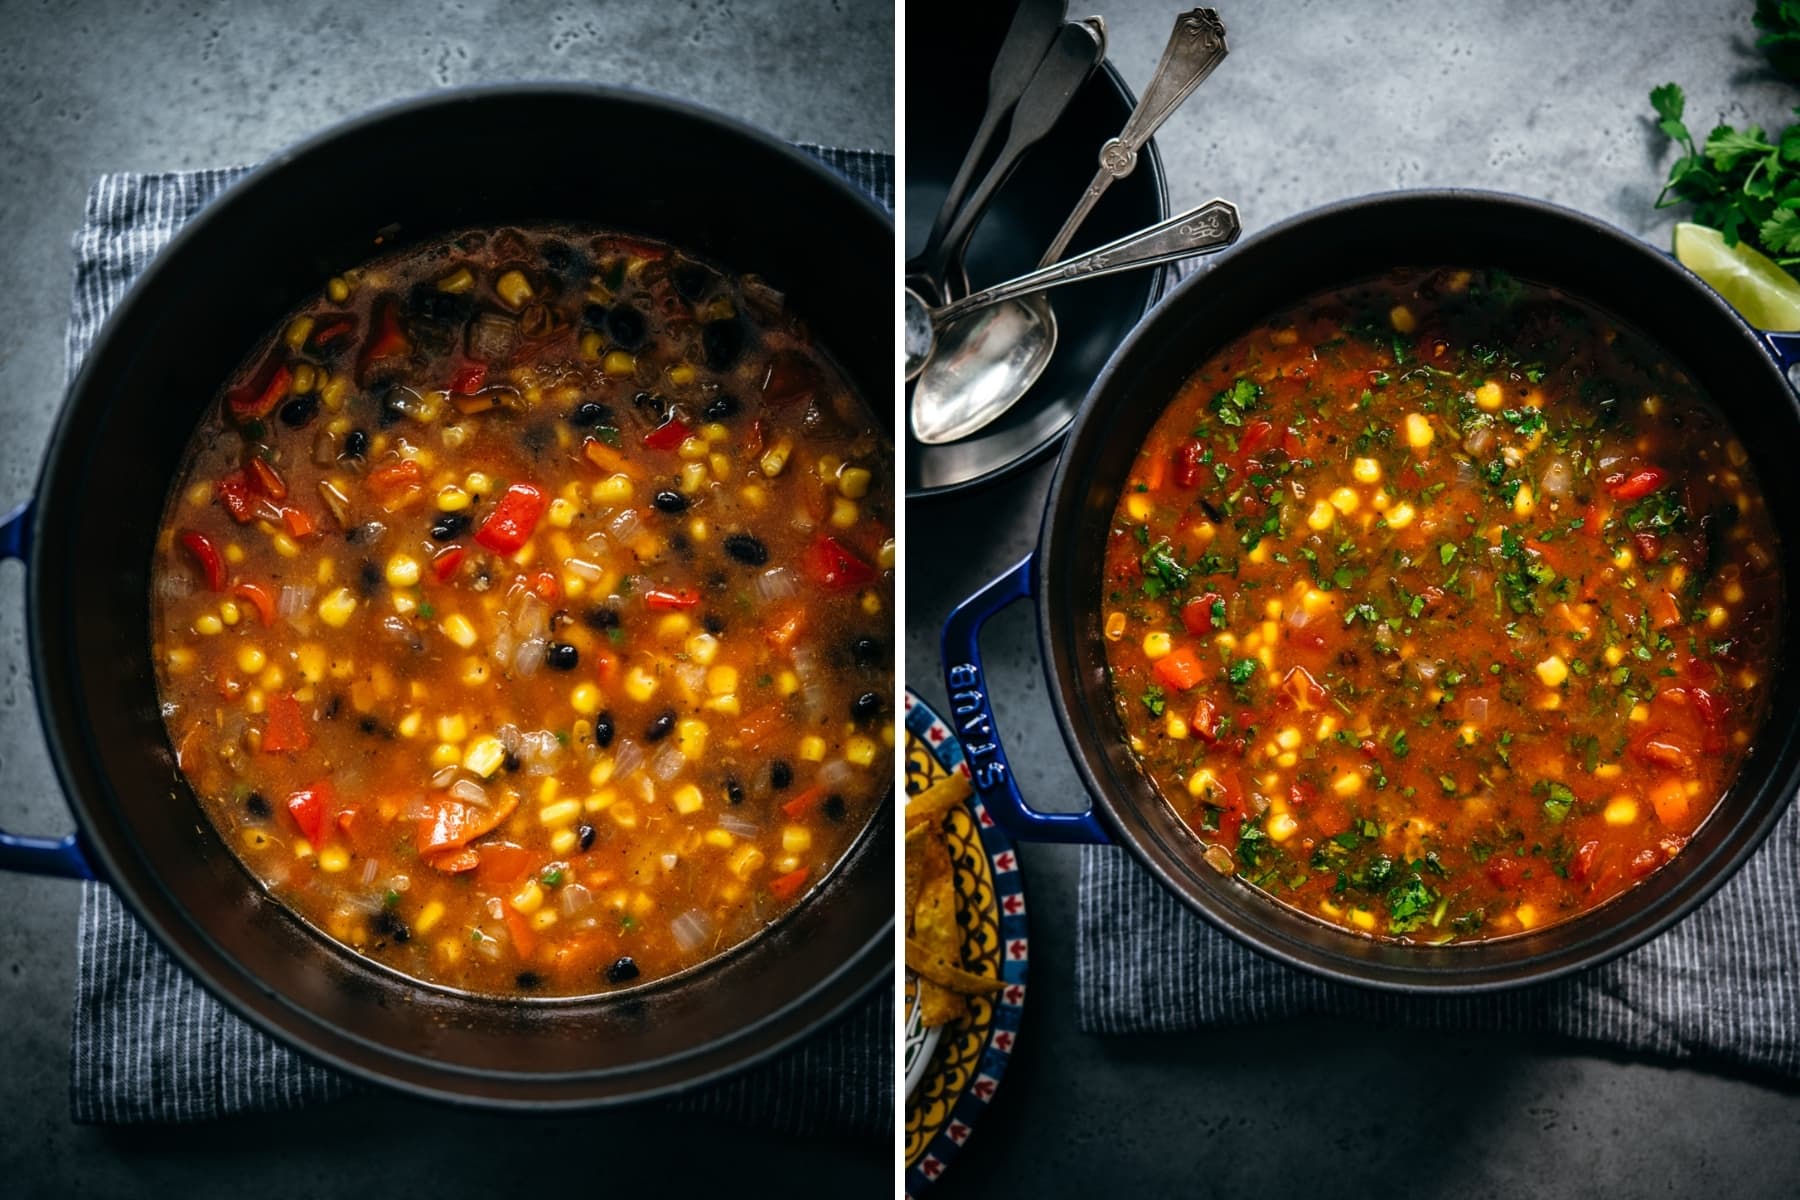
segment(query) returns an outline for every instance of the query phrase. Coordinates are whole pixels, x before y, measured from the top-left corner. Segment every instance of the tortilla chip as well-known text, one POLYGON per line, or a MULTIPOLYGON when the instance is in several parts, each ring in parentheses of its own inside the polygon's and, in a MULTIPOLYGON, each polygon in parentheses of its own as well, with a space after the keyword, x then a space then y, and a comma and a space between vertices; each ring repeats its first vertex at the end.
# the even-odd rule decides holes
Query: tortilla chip
POLYGON ((955 874, 947 843, 940 829, 931 829, 927 835, 917 840, 920 881, 917 898, 911 910, 912 937, 934 954, 953 962, 961 962, 960 948, 962 933, 956 914, 955 874))
POLYGON ((909 822, 939 818, 974 794, 969 778, 960 771, 954 771, 923 791, 909 798, 906 807, 906 818, 909 822))
POLYGON ((904 901, 903 916, 907 933, 911 932, 914 912, 918 905, 924 882, 924 852, 923 840, 931 836, 928 823, 922 822, 906 830, 904 865, 904 901))
POLYGON ((973 974, 910 938, 906 942, 906 966, 924 981, 965 994, 996 992, 1005 987, 1003 980, 973 974))
POLYGON ((967 1000, 962 996, 922 977, 918 981, 920 1021, 924 1028, 934 1028, 949 1024, 964 1017, 968 1010, 967 1000))

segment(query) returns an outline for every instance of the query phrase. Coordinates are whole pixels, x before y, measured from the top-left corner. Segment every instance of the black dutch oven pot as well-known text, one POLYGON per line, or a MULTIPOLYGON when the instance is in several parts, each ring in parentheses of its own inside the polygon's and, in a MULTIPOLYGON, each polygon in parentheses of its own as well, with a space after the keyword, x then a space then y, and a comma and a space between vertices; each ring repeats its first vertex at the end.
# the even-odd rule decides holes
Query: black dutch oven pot
MULTIPOLYGON (((1492 990, 1540 981, 1593 965, 1640 944, 1700 905, 1759 846, 1791 800, 1800 779, 1800 679, 1769 667, 1776 691, 1768 721, 1729 793, 1675 861, 1626 894, 1582 916, 1531 932, 1471 945, 1405 946, 1358 937, 1287 907, 1202 863, 1203 846, 1133 763, 1112 703, 1102 647, 1100 600, 1104 546, 1115 505, 1139 446, 1183 380, 1216 350, 1269 315, 1312 294, 1405 266, 1498 267, 1585 299, 1636 326, 1674 356, 1727 415, 1753 460, 1778 530, 1786 579, 1800 579, 1800 480, 1788 460, 1800 437, 1800 410, 1786 372, 1800 357, 1800 334, 1760 333, 1676 261, 1621 231, 1574 212, 1508 194, 1448 190, 1390 193, 1341 203, 1301 215, 1245 242, 1170 294, 1116 351, 1083 404, 1054 473, 1037 551, 957 607, 944 628, 942 650, 953 723, 964 743, 977 791, 1014 836, 1029 840, 1122 844, 1165 886, 1216 927, 1272 958, 1334 980, 1405 992, 1440 993, 1492 990), (978 646, 980 626, 1000 608, 1027 597, 1034 601, 1049 700, 1093 807, 1069 814, 1036 811, 1021 798, 995 722, 978 646)), ((1800 645, 1794 608, 1785 609, 1782 645, 1800 645)))
POLYGON ((184 228, 125 297, 95 342, 56 422, 34 500, 0 524, 0 554, 27 560, 28 643, 41 723, 79 832, 61 840, 0 835, 0 868, 106 880, 171 954, 238 1013, 288 1044, 349 1073, 425 1096, 500 1107, 570 1107, 604 1104, 688 1087, 764 1057, 823 1024, 892 974, 892 796, 836 869, 797 910, 730 953, 672 979, 600 997, 559 1000, 479 997, 420 984, 335 945, 268 897, 216 835, 176 767, 159 713, 149 642, 149 573, 159 514, 192 428, 249 346, 329 277, 383 251, 460 228, 539 220, 570 220, 661 237, 781 288, 878 414, 888 414, 894 366, 891 221, 860 191, 793 147, 722 116, 660 97, 588 86, 531 85, 443 92, 351 121, 275 157, 232 188, 184 228))

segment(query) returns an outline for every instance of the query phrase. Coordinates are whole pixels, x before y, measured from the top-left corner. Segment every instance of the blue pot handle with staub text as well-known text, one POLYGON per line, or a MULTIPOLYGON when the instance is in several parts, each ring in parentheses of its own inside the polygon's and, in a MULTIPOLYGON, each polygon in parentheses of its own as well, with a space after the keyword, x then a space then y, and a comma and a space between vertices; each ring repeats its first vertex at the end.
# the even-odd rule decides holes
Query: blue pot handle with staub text
POLYGON ((981 657, 978 638, 986 621, 1012 603, 1033 595, 1033 558, 1029 555, 957 606, 945 623, 940 644, 949 704, 948 721, 961 742, 974 788, 991 814, 1017 839, 1042 842, 1106 844, 1110 840, 1093 808, 1071 813, 1037 811, 1025 803, 999 735, 981 657))
MULTIPOLYGON (((0 870, 77 879, 94 879, 95 875, 79 845, 77 836, 73 834, 58 838, 20 836, 0 831, 0 870)), ((12 558, 26 564, 32 528, 32 503, 28 501, 12 512, 0 517, 0 560, 12 558)))

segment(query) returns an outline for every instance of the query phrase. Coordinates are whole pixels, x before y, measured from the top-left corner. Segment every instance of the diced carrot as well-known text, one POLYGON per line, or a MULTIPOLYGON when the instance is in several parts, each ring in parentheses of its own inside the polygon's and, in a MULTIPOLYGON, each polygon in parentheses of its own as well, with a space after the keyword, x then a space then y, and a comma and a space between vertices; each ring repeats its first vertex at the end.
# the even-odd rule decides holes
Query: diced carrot
POLYGON ((516 798, 508 797, 492 808, 482 808, 448 799, 439 802, 433 816, 419 820, 417 824, 417 846, 421 856, 429 856, 440 851, 458 848, 496 828, 511 812, 516 805, 516 798))
POLYGON ((765 638, 771 645, 784 648, 790 646, 803 627, 805 614, 804 608, 796 608, 777 620, 765 628, 765 638))
POLYGON ((624 455, 598 438, 590 437, 584 440, 582 447, 583 456, 596 467, 606 472, 630 474, 630 462, 624 455))
POLYGON ((810 872, 810 868, 802 867, 771 880, 768 886, 769 893, 776 899, 785 902, 791 900, 800 893, 805 884, 810 872))
POLYGON ((267 705, 267 720, 261 743, 262 750, 271 754, 305 750, 310 746, 312 739, 299 703, 292 695, 280 695, 269 699, 267 705))
POLYGON ((1677 598, 1665 589, 1651 589, 1648 598, 1648 605, 1652 621, 1657 629, 1666 629, 1682 624, 1682 616, 1677 598))
POLYGON ((828 796, 823 786, 814 786, 803 791, 784 803, 781 807, 784 814, 790 819, 797 820, 806 816, 816 809, 828 796))
POLYGON ((509 904, 503 904, 503 912, 504 920, 515 949, 521 959, 530 959, 535 951, 537 944, 537 936, 526 916, 518 912, 509 904))
POLYGON ((1191 646, 1181 645, 1154 663, 1152 673, 1164 687, 1177 691, 1186 691, 1199 684, 1204 679, 1204 670, 1200 660, 1191 646))
POLYGON ((288 532, 293 538, 304 538, 316 532, 317 524, 314 518, 303 509, 293 506, 284 506, 281 511, 282 521, 288 532))
POLYGON ((423 489, 422 470, 415 461, 408 459, 383 464, 370 471, 365 482, 371 496, 389 512, 402 507, 418 498, 423 489))
POLYGON ((466 847, 459 850, 448 851, 425 857, 424 861, 436 870, 451 874, 461 873, 476 869, 479 864, 479 856, 475 850, 466 847))
POLYGON ((534 853, 525 847, 507 842, 486 844, 478 848, 480 863, 476 871, 476 881, 482 888, 496 891, 508 888, 522 881, 533 865, 534 853))
POLYGON ((1679 778, 1672 777, 1663 780, 1652 790, 1650 799, 1659 821, 1665 825, 1673 827, 1686 826, 1689 810, 1689 800, 1685 782, 1679 778))

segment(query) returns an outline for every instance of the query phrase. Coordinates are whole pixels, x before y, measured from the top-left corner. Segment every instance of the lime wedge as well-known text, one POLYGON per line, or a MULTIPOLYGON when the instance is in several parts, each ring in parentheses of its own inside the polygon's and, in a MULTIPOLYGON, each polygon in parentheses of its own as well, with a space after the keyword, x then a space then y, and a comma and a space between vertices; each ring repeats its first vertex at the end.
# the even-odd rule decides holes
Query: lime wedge
POLYGON ((1675 226, 1673 244, 1676 258, 1721 294, 1750 324, 1764 330, 1800 331, 1800 283, 1779 265, 1744 242, 1728 247, 1717 230, 1685 221, 1675 226))

